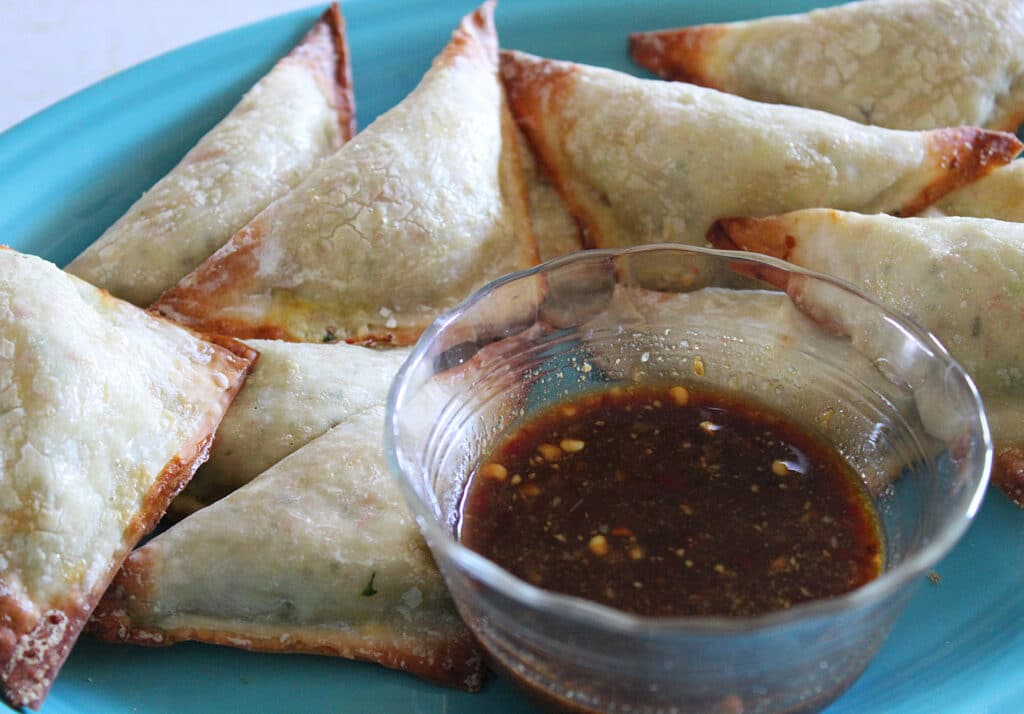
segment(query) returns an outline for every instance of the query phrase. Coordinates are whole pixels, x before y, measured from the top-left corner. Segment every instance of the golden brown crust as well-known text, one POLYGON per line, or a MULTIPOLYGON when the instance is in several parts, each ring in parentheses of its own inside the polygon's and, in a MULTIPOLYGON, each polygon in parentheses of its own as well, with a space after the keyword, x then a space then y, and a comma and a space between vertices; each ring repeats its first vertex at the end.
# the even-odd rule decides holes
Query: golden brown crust
MULTIPOLYGON (((0 638, 4 644, 0 651, 0 656, 6 662, 2 673, 4 698, 14 706, 36 709, 40 707, 89 614, 87 609, 89 602, 46 610, 32 622, 30 629, 19 631, 9 630, 5 624, 0 638)), ((0 610, 6 611, 11 604, 5 600, 0 605, 0 610)))
POLYGON ((992 473, 992 483, 1017 505, 1024 507, 1024 449, 1017 447, 996 447, 992 473))
POLYGON ((493 17, 496 0, 487 0, 474 12, 464 17, 452 35, 450 42, 434 60, 433 66, 449 66, 461 57, 480 56, 496 68, 498 60, 498 47, 497 32, 493 17))
POLYGON ((795 244, 795 238, 786 231, 781 221, 774 217, 755 218, 740 217, 738 218, 726 218, 716 221, 708 231, 707 238, 715 248, 730 250, 748 250, 788 261, 795 244))
MULTIPOLYGON (((707 238, 714 248, 726 250, 748 251, 788 261, 796 244, 796 238, 787 231, 784 220, 779 217, 771 216, 762 218, 731 218, 717 220, 708 231, 707 238)), ((776 288, 785 291, 795 306, 817 323, 820 328, 831 334, 840 335, 845 334, 845 328, 834 319, 828 311, 813 303, 808 303, 803 296, 805 280, 800 276, 772 266, 760 265, 735 261, 728 266, 736 273, 763 281, 776 288)), ((840 212, 828 211, 830 218, 837 222, 841 220, 840 212)))
POLYGON ((136 625, 131 614, 131 602, 147 600, 149 586, 144 574, 153 570, 144 549, 127 560, 88 622, 88 633, 104 641, 154 647, 192 641, 265 652, 318 654, 374 662, 390 668, 405 671, 437 684, 474 691, 482 686, 484 667, 480 652, 468 631, 438 647, 428 648, 425 655, 422 642, 406 641, 390 641, 352 634, 340 629, 317 635, 313 633, 305 636, 277 628, 266 627, 263 633, 255 635, 256 624, 242 632, 233 632, 226 628, 184 627, 167 630, 136 625))
MULTIPOLYGON (((327 305, 322 295, 308 300, 287 289, 277 290, 272 278, 265 280, 258 296, 254 284, 261 269, 261 248, 266 242, 281 239, 274 226, 275 215, 272 207, 260 214, 231 238, 227 245, 162 295, 150 308, 158 314, 204 332, 226 334, 245 339, 255 338, 294 341, 333 341, 335 335, 351 343, 375 345, 406 345, 413 344, 432 319, 430 315, 402 317, 403 323, 393 326, 373 324, 376 318, 369 318, 366 325, 341 324, 336 334, 331 326, 334 322, 346 320, 345 306, 327 305), (252 308, 239 303, 247 299, 260 304, 252 308)), ((503 104, 501 124, 503 146, 499 180, 503 199, 507 202, 518 255, 517 267, 525 267, 539 263, 538 251, 529 218, 525 179, 516 153, 514 123, 503 104)), ((462 20, 450 42, 434 61, 434 67, 454 66, 460 63, 472 63, 475 71, 498 72, 497 38, 493 20, 493 2, 488 2, 462 20)))
POLYGON ((5 698, 14 706, 38 709, 47 695, 60 668, 114 575, 135 544, 154 526, 175 496, 184 486, 205 459, 213 437, 211 431, 183 458, 177 456, 166 466, 145 498, 143 507, 126 528, 122 549, 114 555, 108 577, 87 593, 53 605, 36 617, 20 617, 17 630, 8 624, 11 614, 20 609, 12 598, 0 598, 0 610, 3 614, 0 629, 0 660, 5 662, 2 674, 5 698))
POLYGON ((998 167, 1009 163, 1021 150, 1024 145, 1012 134, 969 127, 960 127, 930 131, 929 142, 934 153, 940 157, 941 172, 915 197, 903 205, 896 215, 914 215, 930 205, 949 192, 983 177, 998 167))
MULTIPOLYGON (((781 222, 773 217, 765 218, 729 218, 716 221, 708 231, 707 238, 713 247, 724 250, 739 250, 756 252, 788 261, 795 243, 795 238, 786 231, 781 222)), ((789 274, 775 267, 736 262, 729 266, 738 273, 764 281, 782 290, 786 290, 789 282, 789 274)))
MULTIPOLYGON (((583 180, 570 166, 572 154, 580 151, 573 121, 579 109, 573 98, 585 68, 571 63, 554 61, 513 52, 502 54, 502 73, 514 117, 535 150, 538 158, 572 213, 583 225, 586 247, 606 247, 614 240, 623 240, 617 235, 601 235, 618 232, 619 218, 613 206, 615 197, 606 196, 598 185, 583 180), (563 145, 567 141, 574 141, 573 148, 563 145)), ((923 141, 925 150, 918 168, 909 170, 893 185, 880 187, 883 191, 863 207, 868 208, 874 203, 898 216, 917 213, 948 192, 984 176, 996 168, 1009 162, 1021 150, 1021 143, 1011 134, 968 127, 935 130, 915 137, 903 136, 908 142, 923 141)), ((786 202, 789 208, 809 207, 790 197, 786 202)), ((770 196, 759 198, 761 204, 770 203, 770 196)))
POLYGON ((218 298, 233 291, 237 282, 254 273, 259 267, 255 253, 265 232, 265 222, 262 216, 257 216, 234 236, 228 244, 234 248, 229 252, 219 252, 204 262, 182 281, 165 291, 148 310, 187 326, 200 326, 205 333, 222 334, 244 339, 278 339, 298 341, 281 328, 243 321, 214 318, 207 315, 206 305, 217 302, 218 298))
POLYGON ((537 58, 516 52, 502 51, 500 58, 501 75, 512 116, 530 144, 536 160, 558 191, 580 228, 581 242, 585 248, 599 248, 605 246, 598 221, 592 220, 592 205, 570 189, 573 184, 569 167, 562 165, 557 158, 565 153, 558 147, 550 144, 554 140, 540 123, 547 110, 558 116, 565 97, 571 90, 577 70, 573 63, 537 58))
POLYGON ((721 85, 709 70, 708 57, 713 47, 728 30, 724 25, 710 25, 631 34, 629 38, 629 51, 634 62, 665 79, 689 82, 721 90, 721 85))
MULTIPOLYGON (((356 134, 356 116, 350 58, 344 20, 338 3, 332 3, 298 45, 290 51, 288 57, 305 63, 324 86, 336 113, 343 144, 356 134)), ((201 325, 205 332, 255 339, 296 339, 277 327, 250 324, 237 320, 194 320, 188 316, 202 314, 184 307, 190 304, 201 304, 196 299, 210 293, 217 294, 230 287, 232 280, 224 280, 219 291, 205 290, 201 292, 184 287, 172 286, 149 308, 156 313, 187 325, 201 325)), ((222 269, 231 274, 245 275, 243 267, 254 262, 251 253, 258 240, 254 240, 248 251, 237 251, 222 269)), ((262 233, 256 218, 240 232, 262 233)), ((206 260, 197 270, 208 264, 206 260)))
POLYGON ((257 637, 248 632, 241 635, 226 631, 196 627, 185 627, 171 631, 138 629, 132 627, 130 616, 123 610, 105 609, 101 604, 89 626, 89 633, 104 641, 153 647, 165 646, 188 641, 233 647, 258 652, 333 656, 374 663, 393 669, 404 671, 436 684, 477 692, 483 684, 484 666, 479 650, 468 635, 455 643, 448 643, 441 652, 433 651, 428 657, 421 654, 422 646, 414 642, 397 643, 349 636, 339 630, 323 637, 283 636, 278 631, 257 637))
MULTIPOLYGON (((58 672, 94 609, 124 560, 141 537, 150 531, 207 456, 217 424, 205 424, 190 443, 165 466, 144 498, 142 507, 125 528, 122 547, 112 558, 108 575, 87 593, 70 593, 65 601, 46 603, 42 612, 38 614, 27 611, 19 601, 10 596, 0 596, 0 657, 4 696, 15 707, 39 708, 49 691, 58 672)), ((229 338, 217 337, 210 340, 217 348, 210 367, 221 372, 229 380, 229 386, 222 396, 224 411, 240 389, 258 353, 243 344, 229 338)))
POLYGON ((333 51, 330 55, 320 54, 314 55, 313 60, 320 64, 321 71, 332 80, 332 105, 336 111, 343 143, 349 140, 356 134, 356 113, 349 51, 345 29, 345 22, 338 3, 334 2, 325 11, 318 22, 307 34, 301 43, 289 55, 293 57, 300 56, 304 48, 314 45, 320 33, 326 31, 329 35, 333 51))

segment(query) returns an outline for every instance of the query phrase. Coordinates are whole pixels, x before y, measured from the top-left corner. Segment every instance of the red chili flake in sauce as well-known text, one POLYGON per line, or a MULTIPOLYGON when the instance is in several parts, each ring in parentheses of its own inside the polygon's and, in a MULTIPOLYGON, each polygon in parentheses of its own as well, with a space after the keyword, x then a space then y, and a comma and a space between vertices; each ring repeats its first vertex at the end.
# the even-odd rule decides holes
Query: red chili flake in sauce
POLYGON ((714 615, 746 616, 788 608, 799 602, 843 594, 875 578, 882 568, 882 538, 878 518, 859 478, 837 452, 824 441, 762 405, 730 395, 687 388, 685 394, 676 386, 599 392, 555 406, 526 422, 484 462, 466 485, 458 533, 463 543, 521 578, 543 588, 592 600, 632 613, 650 616, 714 615), (524 478, 493 478, 502 472, 524 478))

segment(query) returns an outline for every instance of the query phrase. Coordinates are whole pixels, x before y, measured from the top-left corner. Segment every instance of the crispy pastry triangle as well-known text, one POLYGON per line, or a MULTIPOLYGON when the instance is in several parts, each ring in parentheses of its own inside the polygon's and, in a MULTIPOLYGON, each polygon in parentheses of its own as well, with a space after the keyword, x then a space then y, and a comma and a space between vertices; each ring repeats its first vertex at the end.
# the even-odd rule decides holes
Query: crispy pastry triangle
POLYGON ((255 351, 226 338, 215 344, 119 300, 40 259, 0 249, 0 610, 0 672, 6 698, 15 706, 39 707, 96 602, 135 543, 150 529, 205 456, 213 434, 255 357, 255 351))
POLYGON ((229 240, 250 219, 306 176, 323 158, 333 153, 355 133, 355 113, 344 23, 336 3, 330 7, 303 40, 247 93, 241 102, 196 145, 173 170, 148 191, 92 245, 68 266, 67 271, 138 305, 147 306, 229 240))
POLYGON ((244 487, 178 523, 131 555, 95 614, 89 629, 103 639, 147 645, 166 645, 191 639, 261 651, 318 653, 372 661, 451 686, 474 689, 481 685, 482 658, 452 603, 443 580, 385 464, 382 442, 384 408, 377 406, 354 416, 284 459, 244 487))
POLYGON ((503 53, 502 70, 512 111, 553 181, 582 226, 587 247, 617 247, 663 241, 702 244, 713 219, 736 215, 761 215, 814 206, 913 214, 954 188, 967 183, 1009 161, 1022 147, 1012 135, 969 128, 916 132, 900 132, 862 125, 808 109, 763 104, 687 84, 638 79, 606 69, 543 59, 520 53, 503 53))
POLYGON ((384 405, 391 381, 410 352, 405 349, 376 350, 354 345, 338 344, 323 345, 254 339, 246 344, 260 353, 260 358, 218 429, 207 461, 172 505, 171 510, 180 515, 188 514, 217 500, 247 483, 271 466, 338 424, 370 407, 384 405))
POLYGON ((164 315, 204 330, 244 337, 264 337, 303 341, 412 342, 439 311, 449 307, 492 278, 537 262, 536 248, 530 228, 514 129, 497 75, 497 41, 490 2, 464 20, 414 92, 353 139, 292 192, 263 211, 216 254, 162 297, 155 306, 164 315))
POLYGON ((823 110, 860 122, 898 129, 927 129, 965 125, 1015 131, 1024 118, 1024 7, 1015 0, 964 2, 960 0, 875 0, 850 3, 804 14, 635 34, 630 37, 630 52, 636 62, 665 78, 684 80, 761 101, 787 104, 823 110))
MULTIPOLYGON (((821 209, 757 219, 741 218, 717 221, 709 236, 716 247, 745 249, 771 255, 848 280, 891 307, 909 315, 933 332, 970 374, 983 397, 997 451, 993 480, 1024 506, 1024 461, 1019 458, 1024 442, 1024 335, 1020 328, 1024 300, 1024 224, 972 218, 928 218, 898 219, 881 215, 869 216, 821 209)), ((813 298, 801 297, 801 285, 778 279, 783 275, 773 272, 764 276, 799 299, 813 312, 813 298)))

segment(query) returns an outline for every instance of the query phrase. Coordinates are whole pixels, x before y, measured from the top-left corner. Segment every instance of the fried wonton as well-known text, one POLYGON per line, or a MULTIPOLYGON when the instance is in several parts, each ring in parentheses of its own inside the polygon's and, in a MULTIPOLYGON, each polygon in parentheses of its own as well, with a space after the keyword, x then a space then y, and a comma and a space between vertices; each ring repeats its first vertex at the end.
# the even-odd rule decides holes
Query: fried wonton
POLYGON ((35 257, 0 249, 0 668, 5 698, 15 706, 39 707, 95 604, 133 545, 150 529, 207 454, 212 435, 255 358, 255 352, 234 340, 206 341, 188 331, 115 298, 35 257))
POLYGON ((794 105, 823 110, 860 122, 897 129, 924 129, 968 125, 1015 131, 1024 118, 1024 9, 1017 0, 970 2, 959 0, 871 0, 794 15, 635 34, 630 37, 630 53, 636 62, 665 78, 689 81, 760 101, 794 105))
POLYGON ((378 405, 353 417, 298 450, 234 493, 185 519, 132 554, 95 613, 89 629, 103 639, 146 645, 164 645, 191 640, 264 651, 317 653, 372 661, 450 686, 476 690, 481 684, 482 658, 455 609, 445 585, 385 463, 383 449, 384 409, 378 405))
POLYGON ((716 218, 738 215, 763 215, 802 208, 822 206, 869 212, 916 213, 950 190, 971 181, 1012 159, 1022 146, 1012 135, 969 128, 916 132, 902 132, 867 126, 813 110, 759 103, 688 84, 639 79, 611 70, 512 53, 502 55, 502 71, 514 116, 583 229, 587 247, 618 247, 657 242, 704 244, 707 229, 716 218))
POLYGON ((1003 221, 1024 222, 1024 161, 1015 161, 1004 167, 1001 167, 980 180, 949 193, 926 211, 930 215, 941 215, 997 219, 1003 221))
MULTIPOLYGON (((983 398, 998 454, 992 480, 1024 506, 1024 462, 1014 457, 1024 446, 1024 333, 1021 329, 1024 301, 1024 224, 972 218, 927 218, 899 219, 881 215, 868 216, 820 209, 758 219, 741 218, 718 221, 709 236, 716 247, 745 249, 771 255, 845 279, 898 311, 911 316, 936 335, 973 378, 983 398)), ((797 297, 800 285, 778 284, 797 297)), ((766 278, 777 279, 775 272, 766 278)))
POLYGON ((303 40, 248 92, 232 112, 203 137, 181 162, 139 199, 129 211, 66 268, 69 272, 136 304, 146 307, 223 245, 255 215, 294 186, 325 157, 335 152, 355 131, 354 101, 343 19, 336 4, 330 7, 303 40))
POLYGON ((218 429, 207 461, 172 505, 171 510, 182 515, 195 511, 239 488, 285 457, 351 416, 385 403, 390 383, 409 353, 406 349, 376 350, 360 346, 341 344, 318 345, 254 339, 246 343, 260 353, 260 358, 218 429))
POLYGON ((238 336, 318 342, 342 339, 352 342, 410 344, 441 310, 451 307, 485 282, 538 261, 530 226, 515 133, 497 74, 497 38, 489 3, 463 21, 418 87, 400 104, 383 115, 323 164, 292 192, 262 212, 217 253, 168 292, 154 305, 161 313, 199 329, 238 336))

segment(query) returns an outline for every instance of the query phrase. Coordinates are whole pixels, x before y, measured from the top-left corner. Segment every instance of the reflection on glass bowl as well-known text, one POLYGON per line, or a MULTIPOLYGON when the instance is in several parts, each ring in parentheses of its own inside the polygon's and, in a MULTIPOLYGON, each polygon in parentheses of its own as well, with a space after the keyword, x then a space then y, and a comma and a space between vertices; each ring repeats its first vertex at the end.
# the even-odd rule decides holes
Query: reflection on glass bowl
POLYGON ((589 711, 784 711, 820 709, 839 696, 869 664, 925 572, 955 544, 977 511, 990 473, 991 444, 980 400, 969 378, 930 334, 840 282, 769 258, 674 245, 577 253, 495 281, 443 316, 426 332, 391 388, 385 437, 388 458, 464 619, 500 669, 555 709, 589 711), (751 618, 644 618, 532 586, 458 543, 456 532, 460 502, 470 473, 515 426, 546 406, 585 391, 621 386, 686 382, 754 397, 829 441, 862 477, 880 517, 885 539, 885 572, 854 592, 751 618), (793 296, 764 289, 752 276, 784 270, 793 296))

